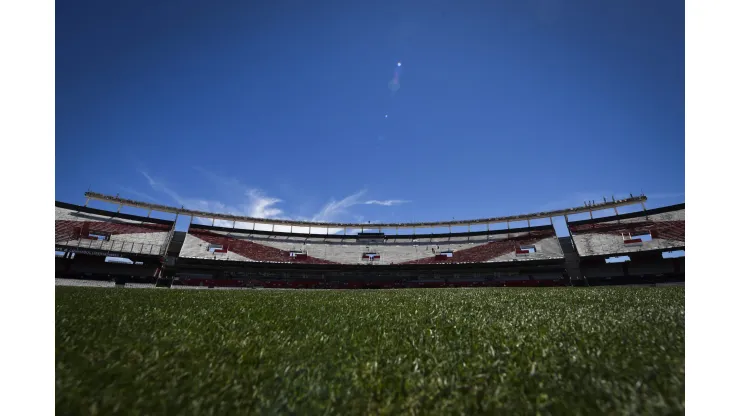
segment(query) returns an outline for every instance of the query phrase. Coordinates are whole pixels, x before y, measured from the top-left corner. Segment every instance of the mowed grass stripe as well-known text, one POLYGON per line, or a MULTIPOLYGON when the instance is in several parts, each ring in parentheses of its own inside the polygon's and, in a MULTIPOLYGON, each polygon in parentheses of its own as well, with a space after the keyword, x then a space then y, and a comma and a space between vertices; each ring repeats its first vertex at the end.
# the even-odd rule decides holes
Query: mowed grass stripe
POLYGON ((684 412, 684 288, 420 289, 357 291, 225 291, 145 290, 56 287, 56 411, 61 414, 255 414, 434 414, 491 412, 561 414, 675 414, 684 412))

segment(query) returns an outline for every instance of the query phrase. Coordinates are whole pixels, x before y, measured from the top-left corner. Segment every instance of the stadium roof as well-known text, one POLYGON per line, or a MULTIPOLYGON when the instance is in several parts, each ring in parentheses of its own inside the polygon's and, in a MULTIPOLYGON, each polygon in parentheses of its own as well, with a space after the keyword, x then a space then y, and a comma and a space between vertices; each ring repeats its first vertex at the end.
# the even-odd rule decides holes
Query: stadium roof
POLYGON ((354 228, 378 229, 383 228, 426 228, 460 226, 467 226, 479 224, 492 224, 496 223, 525 221, 571 215, 608 209, 615 209, 619 207, 643 203, 648 199, 645 195, 637 196, 570 208, 527 214, 486 218, 463 220, 402 223, 350 223, 305 221, 285 219, 260 218, 202 211, 132 200, 89 191, 84 194, 88 200, 96 200, 116 204, 120 207, 125 206, 140 208, 151 211, 171 213, 193 217, 260 224, 305 227, 354 228))

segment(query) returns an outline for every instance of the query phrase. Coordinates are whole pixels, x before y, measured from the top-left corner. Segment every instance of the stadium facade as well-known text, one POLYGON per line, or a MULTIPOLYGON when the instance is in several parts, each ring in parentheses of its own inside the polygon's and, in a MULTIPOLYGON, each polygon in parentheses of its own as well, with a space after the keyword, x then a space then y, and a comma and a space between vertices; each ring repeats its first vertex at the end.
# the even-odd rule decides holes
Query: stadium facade
POLYGON ((505 217, 432 222, 372 224, 315 222, 254 218, 198 211, 130 200, 87 191, 85 206, 55 201, 56 277, 112 281, 117 284, 146 283, 162 286, 205 287, 350 288, 448 287, 463 286, 544 286, 671 283, 684 281, 684 257, 664 258, 663 253, 685 249, 685 203, 647 210, 644 195, 552 211, 505 217), (552 218, 563 216, 570 234, 566 237, 557 237, 552 218), (115 211, 87 207, 91 199, 116 205, 115 211), (187 231, 175 231, 175 222, 182 216, 191 217, 187 231), (124 206, 148 210, 147 217, 120 212, 124 206), (152 212, 175 214, 172 220, 153 218, 152 212), (606 259, 629 255, 629 262, 607 263, 606 259), (619 213, 620 207, 640 205, 639 211, 619 213), (133 264, 105 261, 110 257, 128 258, 133 264), (570 217, 586 213, 589 219, 571 221, 570 217))

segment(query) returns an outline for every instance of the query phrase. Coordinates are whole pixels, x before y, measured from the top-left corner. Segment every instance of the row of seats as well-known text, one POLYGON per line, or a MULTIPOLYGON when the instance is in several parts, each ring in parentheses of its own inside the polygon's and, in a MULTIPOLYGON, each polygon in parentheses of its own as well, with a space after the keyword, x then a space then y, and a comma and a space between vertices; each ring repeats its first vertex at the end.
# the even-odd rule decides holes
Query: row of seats
POLYGON ((173 286, 227 288, 243 288, 252 287, 298 289, 379 289, 404 288, 433 288, 456 287, 544 287, 565 286, 567 281, 563 279, 553 280, 534 280, 482 281, 446 281, 442 280, 435 282, 403 281, 383 281, 361 280, 337 281, 305 280, 248 280, 226 279, 180 279, 173 282, 173 286))
POLYGON ((620 236, 629 234, 634 235, 650 233, 653 239, 658 238, 679 241, 685 241, 685 221, 679 220, 677 221, 645 221, 596 223, 592 224, 572 225, 569 227, 572 234, 578 234, 595 233, 616 235, 620 236))
POLYGON ((55 232, 58 234, 70 234, 74 233, 75 229, 86 230, 90 232, 100 232, 114 235, 119 234, 131 234, 161 232, 169 232, 171 227, 160 224, 153 224, 141 223, 137 224, 99 221, 81 221, 57 220, 55 223, 55 232))
POLYGON ((100 250, 159 254, 163 249, 174 223, 135 217, 136 219, 117 217, 115 212, 108 215, 98 214, 99 210, 93 210, 77 206, 77 210, 56 206, 55 211, 55 241, 56 245, 100 250))
POLYGON ((282 250, 272 247, 256 243, 243 239, 237 239, 208 231, 194 229, 189 232, 182 247, 180 257, 207 258, 220 258, 231 259, 229 254, 236 253, 239 257, 234 260, 251 261, 274 262, 286 263, 289 262, 299 262, 305 264, 332 264, 333 262, 313 257, 309 255, 300 258, 290 257, 290 250, 282 250), (218 245, 225 248, 225 253, 213 253, 209 252, 209 245, 218 245))
POLYGON ((592 220, 585 220, 569 222, 568 227, 572 236, 578 254, 582 257, 620 255, 638 252, 651 251, 661 251, 684 248, 685 244, 685 207, 682 203, 675 206, 661 208, 635 213, 592 220), (640 236, 649 234, 651 238, 640 238, 640 236))
POLYGON ((456 263, 465 263, 495 261, 558 259, 563 257, 562 250, 553 230, 526 232, 508 235, 477 236, 471 241, 443 244, 417 242, 401 244, 387 243, 368 245, 360 243, 350 244, 344 242, 315 240, 311 243, 299 244, 294 240, 283 238, 269 238, 195 228, 189 231, 180 253, 180 257, 239 261, 284 262, 315 264, 432 264, 441 262, 456 263), (517 253, 522 246, 535 246, 531 253, 517 253), (304 251, 307 256, 291 257, 291 251, 304 251), (442 257, 439 253, 452 250, 452 255, 442 257), (224 250, 212 250, 214 246, 224 247, 224 250), (375 253, 379 256, 371 256, 366 253, 375 253))
MULTIPOLYGON (((213 233, 229 238, 233 241, 248 241, 286 252, 297 250, 306 251, 309 257, 323 260, 331 263, 348 264, 359 264, 372 262, 374 264, 399 264, 409 261, 433 255, 433 251, 452 250, 457 250, 485 243, 486 237, 475 236, 474 238, 448 238, 422 239, 415 241, 410 239, 388 240, 384 243, 378 244, 368 244, 352 239, 337 240, 333 239, 288 237, 252 236, 239 233, 227 233, 217 231, 213 233), (370 259, 362 255, 371 252, 375 252, 381 256, 370 259)), ((193 235, 199 236, 196 230, 190 230, 193 235)), ((269 261, 262 258, 254 260, 269 261)))
POLYGON ((634 229, 616 228, 611 224, 607 224, 602 227, 595 227, 588 229, 581 227, 571 227, 573 239, 579 256, 598 256, 621 255, 644 251, 667 250, 679 249, 685 247, 685 221, 672 221, 651 224, 647 226, 643 223, 638 223, 640 228, 634 229), (636 236, 648 233, 652 236, 649 240, 640 241, 635 244, 636 236), (632 239, 627 238, 631 235, 632 239))
POLYGON ((404 264, 434 264, 442 262, 459 263, 470 263, 511 261, 516 259, 522 261, 540 259, 563 258, 561 247, 553 233, 534 235, 524 235, 503 240, 490 242, 454 252, 451 258, 444 258, 432 256, 408 262, 404 264), (524 255, 518 254, 522 246, 534 246, 535 251, 524 255))

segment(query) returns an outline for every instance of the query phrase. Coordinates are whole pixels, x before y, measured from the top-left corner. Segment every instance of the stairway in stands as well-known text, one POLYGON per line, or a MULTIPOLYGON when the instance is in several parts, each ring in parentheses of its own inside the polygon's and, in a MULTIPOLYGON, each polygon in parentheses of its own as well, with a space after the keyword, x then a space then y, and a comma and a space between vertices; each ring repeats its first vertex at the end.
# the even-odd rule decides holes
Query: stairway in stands
POLYGON ((572 281, 581 279, 580 262, 579 256, 575 249, 571 237, 562 237, 558 238, 564 255, 565 260, 566 270, 572 281))

